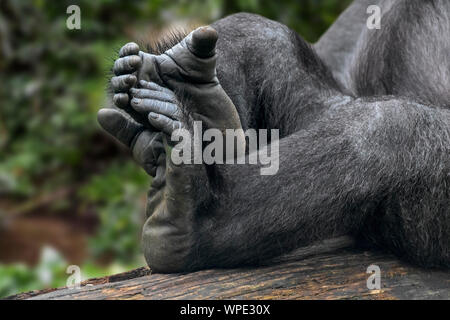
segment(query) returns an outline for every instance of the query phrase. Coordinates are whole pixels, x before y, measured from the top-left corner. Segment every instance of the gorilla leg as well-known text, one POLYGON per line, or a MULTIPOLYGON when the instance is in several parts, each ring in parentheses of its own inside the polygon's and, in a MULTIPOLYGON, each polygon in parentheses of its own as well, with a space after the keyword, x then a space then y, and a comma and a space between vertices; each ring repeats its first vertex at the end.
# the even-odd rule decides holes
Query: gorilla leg
POLYGON ((243 128, 256 128, 279 129, 280 137, 284 137, 306 127, 316 120, 329 106, 346 100, 331 73, 309 44, 294 31, 279 23, 254 14, 240 13, 229 16, 210 25, 217 30, 219 37, 216 50, 217 54, 217 76, 222 86, 233 102, 238 110, 243 128))
MULTIPOLYGON (((245 19, 242 14, 217 23, 225 39, 218 43, 218 52, 225 54, 218 64, 218 78, 238 109, 243 126, 284 129, 280 143, 280 170, 276 176, 259 176, 260 166, 246 165, 174 167, 169 158, 164 165, 167 180, 158 197, 149 198, 149 217, 144 227, 143 242, 147 261, 154 270, 166 272, 190 270, 208 267, 225 267, 259 263, 303 245, 342 234, 359 234, 367 229, 370 238, 381 241, 413 261, 429 266, 438 265, 449 266, 449 157, 450 151, 449 112, 395 98, 355 99, 343 97, 330 74, 307 44, 282 28, 274 31, 274 39, 281 38, 279 32, 286 36, 286 49, 271 56, 267 46, 260 45, 258 37, 271 36, 272 22, 251 16, 261 34, 249 27, 252 37, 243 40, 251 43, 249 47, 239 42, 236 49, 226 51, 226 42, 231 48, 245 19), (234 62, 231 55, 251 49, 255 50, 247 63, 234 62), (295 81, 278 81, 295 64, 292 77, 295 81), (252 59, 260 59, 264 67, 246 70, 245 65, 258 66, 252 59), (293 97, 283 105, 279 96, 293 97), (230 84, 231 79, 242 80, 237 87, 230 84), (253 54, 261 52, 264 46, 269 56, 253 54), (267 94, 258 88, 270 87, 267 94), (233 32, 231 22, 238 26, 233 32)), ((245 54, 235 54, 245 59, 245 54)))
POLYGON ((203 165, 174 167, 168 158, 167 166, 172 168, 166 179, 168 185, 164 192, 166 201, 154 207, 144 227, 143 238, 144 252, 150 267, 156 271, 167 272, 193 270, 211 267, 229 267, 265 263, 271 258, 317 241, 347 234, 359 235, 363 229, 376 239, 379 235, 400 254, 417 263, 429 266, 450 266, 449 245, 450 241, 449 212, 449 194, 450 112, 439 110, 397 99, 388 98, 377 101, 357 100, 330 110, 312 126, 280 140, 280 170, 276 176, 260 176, 258 165, 219 165, 214 167, 215 175, 203 165))
MULTIPOLYGON (((154 271, 167 272, 192 270, 210 267, 225 267, 264 263, 270 258, 316 241, 344 234, 363 235, 388 245, 404 257, 426 266, 450 266, 449 188, 450 114, 447 110, 434 109, 402 100, 388 98, 377 101, 357 100, 331 109, 311 127, 280 140, 280 171, 275 176, 260 176, 258 165, 215 166, 216 174, 212 177, 204 165, 175 167, 169 158, 159 163, 158 170, 164 171, 165 182, 158 189, 152 188, 149 195, 148 219, 144 227, 143 244, 147 261, 154 271)), ((133 140, 129 133, 133 130, 127 130, 125 141, 133 140)), ((111 132, 120 138, 124 131, 111 132)))
POLYGON ((450 61, 448 53, 450 49, 450 2, 443 0, 432 0, 428 1, 416 0, 383 0, 378 3, 383 13, 381 19, 381 30, 370 30, 365 28, 360 37, 354 56, 346 71, 350 78, 350 89, 357 96, 368 96, 391 95, 410 98, 428 105, 439 107, 450 108, 450 94, 448 89, 450 85, 450 61))
POLYGON ((314 46, 314 48, 323 61, 330 69, 335 77, 340 83, 342 87, 347 91, 350 87, 350 67, 357 55, 358 51, 358 42, 363 34, 368 31, 367 24, 367 20, 369 16, 366 9, 371 5, 378 5, 385 4, 386 0, 354 0, 325 33, 314 46))
MULTIPOLYGON (((144 228, 143 241, 148 264, 157 271, 193 270, 198 268, 232 266, 263 263, 273 257, 320 240, 346 234, 360 235, 361 230, 370 230, 369 237, 390 241, 389 246, 410 259, 426 265, 448 265, 448 193, 449 115, 447 111, 438 110, 403 100, 387 97, 374 100, 352 100, 329 107, 317 121, 280 141, 280 172, 274 176, 259 176, 259 166, 246 165, 214 166, 214 170, 198 167, 189 173, 190 180, 173 176, 166 178, 172 185, 165 194, 181 189, 186 192, 165 197, 189 205, 184 212, 177 206, 166 207, 163 220, 151 218, 155 213, 150 212, 150 217, 144 228), (180 216, 189 217, 180 224, 170 218, 180 216), (180 235, 190 245, 180 248, 180 235), (420 206, 411 203, 420 196, 422 201, 420 206), (427 188, 431 185, 435 188, 431 193, 427 188), (432 219, 427 223, 427 211, 432 219), (414 221, 416 216, 422 223, 414 221)), ((192 170, 185 167, 177 169, 181 172, 192 170)))
POLYGON ((416 263, 427 266, 450 266, 450 175, 450 112, 391 98, 376 101, 358 100, 333 110, 307 130, 302 130, 280 141, 280 170, 276 176, 259 176, 256 168, 241 166, 222 167, 224 180, 229 182, 227 191, 213 222, 204 223, 196 234, 198 247, 192 257, 192 261, 208 262, 213 265, 238 265, 244 263, 256 263, 311 242, 344 234, 360 235, 366 232, 375 237, 380 235, 385 248, 392 248, 400 255, 416 263))

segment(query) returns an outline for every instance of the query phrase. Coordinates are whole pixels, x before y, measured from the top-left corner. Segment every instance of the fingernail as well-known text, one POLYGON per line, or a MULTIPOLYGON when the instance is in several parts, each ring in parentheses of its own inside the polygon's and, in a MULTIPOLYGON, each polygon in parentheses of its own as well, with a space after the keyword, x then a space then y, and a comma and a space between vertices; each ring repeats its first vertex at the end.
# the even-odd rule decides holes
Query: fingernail
POLYGON ((141 99, 137 98, 133 98, 132 101, 133 104, 137 105, 141 103, 141 99))
POLYGON ((151 118, 156 119, 158 118, 158 114, 154 113, 151 112, 149 115, 151 118))

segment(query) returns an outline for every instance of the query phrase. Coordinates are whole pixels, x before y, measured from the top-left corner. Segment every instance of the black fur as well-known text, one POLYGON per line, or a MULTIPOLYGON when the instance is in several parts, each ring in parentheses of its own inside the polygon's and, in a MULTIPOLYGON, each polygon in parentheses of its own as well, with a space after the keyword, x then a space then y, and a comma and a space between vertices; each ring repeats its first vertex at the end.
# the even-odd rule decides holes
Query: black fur
MULTIPOLYGON (((443 0, 381 0, 377 3, 383 7, 382 28, 378 31, 365 29, 365 20, 360 18, 340 40, 350 45, 346 56, 333 54, 336 44, 326 43, 327 35, 317 45, 317 50, 288 28, 276 22, 252 14, 236 14, 211 25, 219 32, 217 73, 221 84, 238 109, 243 128, 280 128, 280 171, 274 176, 261 176, 259 165, 218 165, 203 172, 191 181, 195 190, 192 194, 194 203, 193 246, 181 270, 259 264, 303 246, 334 237, 351 235, 393 251, 412 262, 429 267, 450 267, 450 113, 449 109, 450 67, 450 2, 443 0)), ((360 0, 347 10, 364 14, 366 0, 360 0)), ((328 34, 335 34, 350 27, 341 21, 328 34)))
POLYGON ((141 47, 145 48, 146 52, 153 54, 158 55, 163 53, 174 46, 178 43, 190 33, 194 28, 189 27, 189 28, 176 27, 172 27, 162 31, 158 34, 151 34, 148 41, 143 41, 143 45, 141 47))

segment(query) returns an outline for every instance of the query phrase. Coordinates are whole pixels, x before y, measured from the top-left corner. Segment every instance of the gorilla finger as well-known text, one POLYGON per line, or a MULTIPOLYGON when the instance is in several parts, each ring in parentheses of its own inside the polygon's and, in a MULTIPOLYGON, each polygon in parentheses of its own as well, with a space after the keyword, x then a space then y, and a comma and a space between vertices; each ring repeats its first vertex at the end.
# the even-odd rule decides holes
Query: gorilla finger
POLYGON ((160 188, 164 186, 166 170, 167 169, 163 166, 158 166, 156 170, 156 174, 152 182, 152 187, 155 188, 160 188))
POLYGON ((124 93, 118 93, 113 96, 113 103, 119 108, 124 108, 128 106, 129 100, 128 94, 124 93))
POLYGON ((162 101, 170 102, 175 103, 176 101, 175 95, 171 92, 164 92, 146 89, 141 89, 133 88, 129 91, 133 97, 139 98, 154 99, 162 101))
POLYGON ((151 112, 164 115, 165 116, 173 118, 177 118, 178 107, 176 104, 152 99, 145 99, 133 98, 130 103, 133 108, 138 112, 147 114, 151 112))
POLYGON ((162 134, 159 132, 152 132, 148 130, 144 130, 138 137, 132 149, 133 156, 137 163, 151 176, 155 176, 156 172, 156 168, 158 165, 157 160, 160 155, 164 152, 164 146, 162 140, 162 134))
POLYGON ((129 74, 135 72, 142 64, 141 58, 140 57, 136 55, 132 55, 117 59, 114 64, 113 71, 115 75, 129 74))
POLYGON ((116 109, 108 109, 104 108, 99 110, 97 117, 99 123, 103 129, 123 144, 128 147, 132 147, 135 140, 140 134, 144 129, 144 127, 136 122, 130 117, 122 112, 116 109))
POLYGON ((169 89, 161 86, 153 82, 149 82, 144 80, 140 80, 139 83, 139 84, 141 87, 146 89, 159 91, 168 93, 173 95, 173 91, 172 91, 169 89))
POLYGON ((127 92, 130 88, 134 86, 137 80, 137 78, 133 75, 127 74, 129 75, 124 75, 113 77, 111 80, 111 86, 114 92, 116 93, 123 92, 127 92))
POLYGON ((153 126, 168 135, 171 136, 173 131, 177 130, 175 129, 180 129, 182 126, 180 121, 173 120, 163 115, 152 112, 151 112, 148 117, 151 124, 153 126))
POLYGON ((119 57, 123 57, 131 55, 138 55, 140 49, 138 45, 136 43, 132 42, 125 44, 119 51, 119 57))

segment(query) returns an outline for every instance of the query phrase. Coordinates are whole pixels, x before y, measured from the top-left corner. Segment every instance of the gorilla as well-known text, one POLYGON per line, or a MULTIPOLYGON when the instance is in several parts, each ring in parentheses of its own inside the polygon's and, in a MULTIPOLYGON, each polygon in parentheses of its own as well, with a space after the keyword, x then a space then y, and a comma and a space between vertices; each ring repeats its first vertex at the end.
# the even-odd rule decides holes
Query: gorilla
MULTIPOLYGON (((357 244, 385 249, 412 263, 427 267, 450 268, 450 2, 446 0, 355 0, 316 44, 311 45, 286 26, 254 14, 241 13, 232 15, 207 26, 161 38, 144 53, 136 43, 127 43, 120 51, 113 69, 115 75, 111 80, 114 108, 100 109, 97 120, 106 131, 130 149, 136 161, 153 179, 148 195, 146 218, 142 236, 143 251, 148 264, 154 272, 181 272, 218 267, 256 266, 265 264, 321 242, 350 237, 357 244), (279 171, 273 175, 260 175, 261 164, 175 164, 170 157, 175 147, 171 135, 182 127, 192 133, 193 121, 201 121, 205 129, 217 129, 225 136, 228 129, 279 129, 279 139, 272 137, 268 144, 278 143, 279 171), (368 29, 367 7, 375 4, 381 8, 381 29, 368 29)), ((237 135, 236 140, 247 147, 245 157, 264 151, 268 145, 249 150, 245 137, 237 135)))

